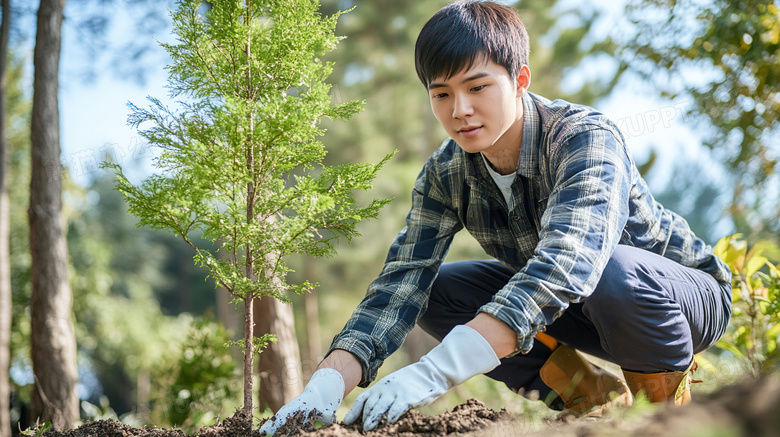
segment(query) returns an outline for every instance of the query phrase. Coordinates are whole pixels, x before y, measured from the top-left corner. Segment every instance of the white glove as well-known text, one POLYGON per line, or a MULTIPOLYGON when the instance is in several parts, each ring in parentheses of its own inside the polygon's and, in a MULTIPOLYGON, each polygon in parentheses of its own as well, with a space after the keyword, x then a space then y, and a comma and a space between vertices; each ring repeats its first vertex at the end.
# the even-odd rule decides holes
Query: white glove
POLYGON ((394 372, 378 381, 375 385, 359 395, 343 421, 347 424, 351 424, 361 417, 364 431, 374 430, 385 413, 389 423, 394 423, 409 409, 429 404, 443 394, 451 387, 462 383, 476 375, 488 372, 501 363, 487 340, 475 330, 465 325, 458 325, 434 348, 417 362, 394 372))
POLYGON ((342 402, 345 388, 343 377, 336 369, 324 368, 315 372, 300 395, 282 407, 272 418, 265 422, 259 431, 261 435, 273 434, 293 416, 298 412, 302 412, 307 416, 307 420, 313 420, 325 423, 333 423, 336 419, 336 411, 342 402))

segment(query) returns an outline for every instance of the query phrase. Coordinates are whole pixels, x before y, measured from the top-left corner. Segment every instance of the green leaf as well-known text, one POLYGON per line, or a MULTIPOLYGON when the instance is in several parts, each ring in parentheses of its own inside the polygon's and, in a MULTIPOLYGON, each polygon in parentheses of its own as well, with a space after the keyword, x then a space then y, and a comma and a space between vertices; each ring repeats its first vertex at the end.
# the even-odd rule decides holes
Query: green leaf
POLYGON ((780 334, 780 323, 775 323, 774 325, 765 332, 765 338, 771 342, 772 343, 776 343, 778 339, 778 334, 780 334))
POLYGON ((268 343, 277 343, 278 341, 277 337, 273 334, 266 333, 259 337, 253 337, 253 345, 255 352, 260 353, 266 346, 267 348, 268 343))
POLYGON ((741 350, 735 345, 727 342, 723 340, 719 340, 715 346, 721 349, 731 352, 735 357, 743 359, 745 356, 741 350))
POLYGON ((732 289, 732 304, 737 302, 741 300, 741 287, 739 286, 733 286, 732 289))
POLYGON ((747 252, 747 242, 741 239, 743 234, 735 234, 722 238, 715 246, 714 253, 730 267, 734 273, 741 273, 744 262, 744 259, 747 252))

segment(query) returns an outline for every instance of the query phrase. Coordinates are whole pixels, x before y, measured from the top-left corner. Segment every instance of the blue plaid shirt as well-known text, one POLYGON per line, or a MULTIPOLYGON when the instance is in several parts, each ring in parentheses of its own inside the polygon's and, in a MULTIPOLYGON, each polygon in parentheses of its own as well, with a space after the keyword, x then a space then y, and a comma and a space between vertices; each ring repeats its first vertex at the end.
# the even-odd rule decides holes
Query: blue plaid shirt
POLYGON ((384 360, 398 349, 427 306, 431 286, 455 234, 464 227, 481 245, 485 252, 517 272, 480 312, 486 312, 507 323, 519 336, 514 354, 531 350, 534 334, 553 322, 572 303, 579 302, 592 293, 617 243, 639 247, 706 272, 721 281, 730 281, 730 269, 713 254, 711 248, 693 234, 686 221, 654 200, 628 152, 624 137, 613 123, 595 109, 558 100, 552 102, 528 92, 523 98, 524 124, 520 157, 509 205, 496 186, 479 154, 467 153, 450 138, 432 154, 419 175, 412 194, 412 207, 405 227, 393 241, 383 269, 343 329, 334 339, 330 349, 344 349, 358 357, 363 366, 362 388, 370 384, 384 360))

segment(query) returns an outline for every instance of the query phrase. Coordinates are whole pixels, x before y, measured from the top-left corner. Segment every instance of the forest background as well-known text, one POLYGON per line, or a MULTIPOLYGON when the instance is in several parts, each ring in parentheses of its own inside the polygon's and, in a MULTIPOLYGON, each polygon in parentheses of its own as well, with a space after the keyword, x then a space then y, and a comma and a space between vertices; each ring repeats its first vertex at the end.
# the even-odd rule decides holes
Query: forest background
MULTIPOLYGON (((70 280, 78 355, 78 391, 82 418, 116 417, 133 424, 194 427, 231 414, 241 398, 236 352, 220 345, 241 335, 237 311, 192 262, 192 249, 171 235, 137 228, 110 174, 98 168, 101 161, 113 160, 139 178, 154 172, 155 150, 144 145, 126 125, 126 101, 142 102, 146 95, 163 96, 165 53, 155 42, 169 39, 172 2, 72 0, 66 4, 61 66, 60 108, 63 151, 58 165, 50 165, 50 177, 62 179, 70 280)), ((774 2, 669 2, 648 0, 627 8, 618 2, 582 2, 522 0, 515 3, 531 33, 532 92, 594 106, 613 118, 628 136, 631 150, 660 202, 684 216, 702 239, 713 245, 722 237, 740 231, 752 241, 777 238, 780 192, 774 165, 780 153, 777 124, 778 46, 780 14, 774 2)), ((369 197, 396 198, 376 219, 359 225, 363 237, 339 246, 337 256, 326 260, 291 259, 292 281, 308 280, 321 284, 314 294, 292 297, 296 331, 301 349, 300 362, 284 375, 282 384, 304 383, 380 268, 390 242, 405 221, 412 184, 424 161, 446 136, 430 113, 427 97, 413 70, 413 42, 426 19, 447 2, 439 0, 350 1, 323 0, 324 15, 357 6, 340 18, 336 33, 347 37, 327 58, 335 63, 332 94, 335 101, 366 100, 365 111, 348 122, 327 122, 323 139, 333 162, 376 162, 395 149, 399 153, 383 169, 369 197)), ((10 188, 10 255, 13 302, 10 354, 11 420, 27 426, 33 381, 29 350, 31 273, 28 223, 32 62, 37 4, 11 2, 12 27, 6 114, 10 188)), ((477 378, 427 408, 433 414, 475 395, 494 409, 517 403, 517 408, 528 408, 516 395, 484 378, 477 378)), ((416 329, 400 352, 383 365, 382 375, 417 359, 433 345, 430 338, 416 329)), ((715 349, 709 359, 717 364, 703 391, 729 382, 745 370, 726 352, 715 349)), ((465 233, 458 238, 447 260, 485 257, 465 233)))

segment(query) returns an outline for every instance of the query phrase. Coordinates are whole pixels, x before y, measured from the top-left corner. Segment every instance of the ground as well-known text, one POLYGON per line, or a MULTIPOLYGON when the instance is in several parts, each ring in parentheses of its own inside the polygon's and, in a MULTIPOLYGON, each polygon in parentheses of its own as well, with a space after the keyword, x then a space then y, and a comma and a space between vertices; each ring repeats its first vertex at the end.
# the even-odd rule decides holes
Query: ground
MULTIPOLYGON (((502 411, 498 412, 487 409, 481 402, 471 399, 457 406, 453 410, 428 418, 415 411, 409 412, 395 424, 386 424, 369 433, 362 433, 357 427, 340 424, 325 425, 320 428, 302 427, 293 423, 277 432, 277 436, 294 437, 375 437, 391 435, 406 437, 438 436, 481 437, 608 437, 627 436, 658 437, 720 437, 735 436, 780 437, 780 375, 772 374, 756 380, 749 378, 722 388, 716 392, 696 398, 692 403, 682 407, 657 406, 631 409, 603 418, 577 418, 565 417, 559 420, 544 423, 527 421, 521 416, 502 411)), ((43 437, 190 437, 179 430, 148 428, 133 428, 116 421, 103 420, 88 423, 68 432, 48 430, 43 437)), ((200 429, 192 437, 261 437, 256 428, 249 433, 247 419, 240 412, 210 427, 200 429)))

